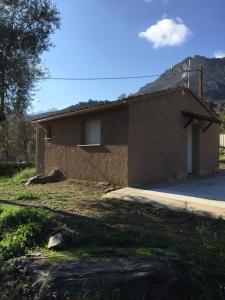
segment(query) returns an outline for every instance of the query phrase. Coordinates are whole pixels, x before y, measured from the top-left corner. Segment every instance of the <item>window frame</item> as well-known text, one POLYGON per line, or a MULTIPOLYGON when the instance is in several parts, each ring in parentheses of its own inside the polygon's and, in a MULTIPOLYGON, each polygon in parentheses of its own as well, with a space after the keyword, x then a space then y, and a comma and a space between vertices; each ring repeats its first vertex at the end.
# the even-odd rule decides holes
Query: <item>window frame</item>
POLYGON ((54 137, 54 126, 51 124, 47 125, 46 126, 46 137, 45 138, 46 140, 50 140, 54 139, 55 135, 54 137), (48 135, 49 131, 49 128, 51 128, 51 136, 48 135))
POLYGON ((103 145, 102 144, 102 123, 101 119, 87 119, 82 121, 82 135, 81 144, 77 146, 87 147, 97 146, 96 147, 103 145), (98 143, 87 143, 86 134, 87 130, 86 128, 87 124, 92 122, 96 122, 97 120, 99 123, 99 129, 98 127, 99 133, 99 139, 98 143))

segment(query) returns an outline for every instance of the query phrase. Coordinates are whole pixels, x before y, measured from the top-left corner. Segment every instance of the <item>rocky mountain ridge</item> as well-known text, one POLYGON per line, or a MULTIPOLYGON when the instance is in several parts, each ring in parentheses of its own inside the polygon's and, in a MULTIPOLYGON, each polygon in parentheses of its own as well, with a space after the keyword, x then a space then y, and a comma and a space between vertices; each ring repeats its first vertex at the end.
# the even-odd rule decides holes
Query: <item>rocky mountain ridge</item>
POLYGON ((219 102, 225 100, 225 58, 207 58, 203 56, 197 55, 193 57, 188 57, 181 62, 175 65, 172 69, 168 69, 156 80, 146 85, 139 90, 135 95, 139 95, 156 92, 162 90, 178 86, 187 86, 187 73, 183 72, 188 68, 189 59, 191 63, 190 74, 190 86, 197 94, 198 86, 198 81, 199 71, 202 66, 203 72, 203 98, 207 101, 212 101, 219 102))

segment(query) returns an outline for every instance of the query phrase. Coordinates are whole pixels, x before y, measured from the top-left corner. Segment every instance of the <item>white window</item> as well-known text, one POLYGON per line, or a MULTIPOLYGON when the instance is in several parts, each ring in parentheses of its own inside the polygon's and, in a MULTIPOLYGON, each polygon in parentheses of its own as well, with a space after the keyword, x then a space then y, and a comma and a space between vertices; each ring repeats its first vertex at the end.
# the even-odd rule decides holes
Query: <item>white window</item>
POLYGON ((84 126, 84 144, 87 145, 100 145, 101 143, 101 124, 100 120, 87 120, 89 121, 85 121, 84 126))

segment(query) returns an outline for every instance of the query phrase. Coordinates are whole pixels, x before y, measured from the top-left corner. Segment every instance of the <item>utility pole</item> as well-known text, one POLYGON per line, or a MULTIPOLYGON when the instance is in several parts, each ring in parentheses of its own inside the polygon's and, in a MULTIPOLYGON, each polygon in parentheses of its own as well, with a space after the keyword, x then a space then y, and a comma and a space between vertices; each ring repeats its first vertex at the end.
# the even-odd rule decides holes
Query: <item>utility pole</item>
POLYGON ((198 95, 201 100, 203 99, 203 67, 200 67, 198 81, 198 95))
POLYGON ((187 76, 188 80, 187 87, 190 88, 190 75, 191 63, 191 59, 189 59, 188 65, 187 76))

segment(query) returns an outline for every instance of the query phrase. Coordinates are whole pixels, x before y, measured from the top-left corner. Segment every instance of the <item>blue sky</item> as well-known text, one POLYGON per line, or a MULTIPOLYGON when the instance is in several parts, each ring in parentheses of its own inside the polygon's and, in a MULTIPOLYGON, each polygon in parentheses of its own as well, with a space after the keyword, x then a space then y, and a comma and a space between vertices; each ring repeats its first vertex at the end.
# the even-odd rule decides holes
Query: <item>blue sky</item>
MULTIPOLYGON (((220 0, 57 0, 56 2, 61 14, 62 22, 61 30, 56 33, 52 38, 55 47, 43 55, 43 61, 49 70, 51 77, 109 77, 160 74, 167 68, 187 57, 197 54, 209 57, 214 57, 216 52, 218 56, 225 56, 225 37, 224 33, 225 23, 225 0, 220 0)), ((48 81, 40 82, 33 103, 33 111, 47 110, 53 107, 59 109, 88 99, 113 100, 123 93, 133 93, 151 80, 147 79, 137 79, 139 80, 101 81, 84 82, 78 81, 48 81)))

